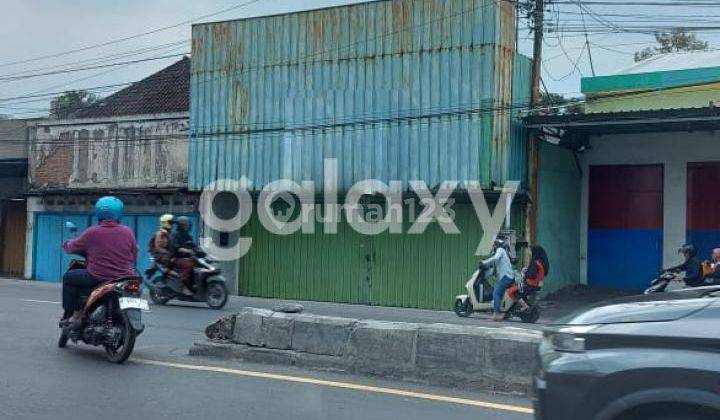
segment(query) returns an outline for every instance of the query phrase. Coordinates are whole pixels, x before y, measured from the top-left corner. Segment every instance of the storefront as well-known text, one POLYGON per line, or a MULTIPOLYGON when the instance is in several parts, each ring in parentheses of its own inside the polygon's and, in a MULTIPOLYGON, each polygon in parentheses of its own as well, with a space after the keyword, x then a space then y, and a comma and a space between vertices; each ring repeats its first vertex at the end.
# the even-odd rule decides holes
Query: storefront
MULTIPOLYGON (((543 148, 548 153, 562 153, 575 160, 579 186, 565 191, 565 199, 580 201, 574 222, 580 226, 577 246, 579 253, 577 262, 580 281, 589 285, 638 289, 648 284, 659 269, 680 263, 679 247, 686 242, 696 245, 701 259, 709 259, 711 248, 720 247, 720 218, 717 211, 720 202, 713 190, 720 179, 720 132, 720 112, 714 108, 660 110, 528 117, 528 126, 538 131, 540 137, 555 144, 546 143, 543 148)), ((541 190, 552 180, 541 176, 539 181, 541 190)), ((565 229, 577 229, 571 225, 565 229)))

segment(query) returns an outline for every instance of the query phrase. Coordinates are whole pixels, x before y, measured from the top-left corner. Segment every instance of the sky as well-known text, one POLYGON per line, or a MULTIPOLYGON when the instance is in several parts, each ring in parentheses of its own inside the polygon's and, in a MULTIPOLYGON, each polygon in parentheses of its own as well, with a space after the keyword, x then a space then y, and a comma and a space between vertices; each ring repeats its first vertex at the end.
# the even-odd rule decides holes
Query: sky
MULTIPOLYGON (((47 98, 31 98, 9 101, 2 99, 20 96, 24 97, 79 88, 109 86, 95 91, 103 97, 120 88, 116 85, 139 80, 179 59, 182 54, 190 52, 190 22, 214 21, 280 13, 359 2, 355 0, 258 0, 240 8, 247 0, 13 0, 4 0, 3 12, 0 17, 0 113, 22 117, 36 116, 46 111, 48 104, 47 98), (52 72, 72 67, 101 65, 105 62, 131 61, 150 57, 164 57, 156 60, 77 72, 56 74, 26 79, 11 80, 20 74, 52 72), (172 25, 176 27, 104 46, 39 60, 34 59, 124 38, 172 25), (193 19, 209 14, 215 15, 199 20, 193 19), (34 60, 26 63, 15 63, 24 60, 34 60), (223 13, 214 13, 234 7, 223 13)), ((579 96, 580 77, 593 75, 587 50, 589 44, 596 75, 610 74, 632 64, 634 51, 653 44, 652 29, 682 25, 710 26, 720 24, 720 6, 706 7, 695 5, 699 0, 682 7, 604 5, 588 0, 582 8, 570 0, 559 0, 562 4, 548 6, 547 22, 561 31, 546 35, 543 53, 543 80, 548 91, 574 96, 579 96), (612 32, 619 27, 647 27, 646 33, 612 32), (587 42, 581 28, 588 28, 587 42)), ((531 55, 532 45, 527 27, 520 27, 518 47, 521 53, 531 55)), ((720 32, 712 28, 697 35, 702 39, 709 41, 711 47, 720 46, 720 32)), ((627 0, 628 3, 652 0, 627 0)), ((663 3, 671 0, 653 0, 663 3)), ((681 5, 684 0, 674 0, 681 5)))

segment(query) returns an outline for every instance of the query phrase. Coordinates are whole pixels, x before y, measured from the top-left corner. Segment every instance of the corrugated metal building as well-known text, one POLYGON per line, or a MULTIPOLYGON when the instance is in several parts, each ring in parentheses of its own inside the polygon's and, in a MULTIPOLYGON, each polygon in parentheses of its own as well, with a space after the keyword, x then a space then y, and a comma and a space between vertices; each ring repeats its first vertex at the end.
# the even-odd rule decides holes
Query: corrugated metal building
MULTIPOLYGON (((314 181, 318 195, 323 191, 324 159, 337 158, 339 195, 361 180, 402 181, 404 191, 409 191, 408 180, 423 180, 432 190, 447 180, 478 181, 488 190, 509 180, 524 181, 526 168, 525 132, 515 117, 529 97, 529 60, 515 53, 515 2, 478 0, 386 0, 273 16, 195 25, 192 34, 190 189, 201 190, 215 180, 248 178, 255 193, 274 180, 314 181)), ((264 230, 254 216, 241 233, 254 239, 251 252, 239 261, 239 292, 250 295, 446 309, 474 265, 474 252, 482 232, 468 201, 461 198, 454 208, 461 235, 445 235, 435 224, 423 235, 385 234, 364 237, 342 223, 336 235, 324 235, 320 227, 314 234, 274 235, 264 230)), ((513 222, 521 223, 520 208, 516 208, 513 222)))

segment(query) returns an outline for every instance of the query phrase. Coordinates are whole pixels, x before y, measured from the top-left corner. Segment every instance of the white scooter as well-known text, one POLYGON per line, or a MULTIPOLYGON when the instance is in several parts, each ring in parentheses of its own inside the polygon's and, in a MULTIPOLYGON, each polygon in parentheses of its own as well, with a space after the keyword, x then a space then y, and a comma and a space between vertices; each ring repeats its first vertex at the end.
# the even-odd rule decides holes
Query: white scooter
MULTIPOLYGON (((493 307, 493 286, 489 283, 492 273, 491 269, 481 267, 475 271, 465 285, 466 289, 468 293, 456 296, 454 304, 454 310, 457 316, 462 317, 467 317, 474 312, 491 312, 493 307)), ((519 317, 523 323, 536 323, 540 316, 540 312, 536 300, 536 293, 532 293, 527 296, 526 301, 531 307, 527 310, 523 312, 520 304, 511 300, 506 292, 500 307, 500 311, 504 314, 503 319, 509 319, 513 317, 519 317)), ((516 278, 522 278, 522 273, 516 273, 516 278)))

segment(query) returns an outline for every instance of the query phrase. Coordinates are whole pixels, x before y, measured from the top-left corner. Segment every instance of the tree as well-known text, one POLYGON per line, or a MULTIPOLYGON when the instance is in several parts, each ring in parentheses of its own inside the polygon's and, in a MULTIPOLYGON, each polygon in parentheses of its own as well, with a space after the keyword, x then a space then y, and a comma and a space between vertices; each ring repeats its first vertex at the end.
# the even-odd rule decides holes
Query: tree
POLYGON ((560 94, 547 92, 542 92, 539 105, 543 113, 556 115, 561 114, 570 114, 583 113, 585 110, 580 98, 566 98, 560 94))
POLYGON ((77 112, 95 103, 99 99, 96 95, 83 90, 73 90, 64 92, 62 95, 56 97, 51 101, 50 108, 50 115, 52 118, 61 119, 71 117, 77 112))
POLYGON ((661 32, 655 33, 655 38, 658 45, 651 47, 647 47, 635 53, 634 58, 635 62, 642 61, 656 55, 673 52, 708 50, 708 42, 697 39, 695 34, 688 33, 682 28, 676 28, 671 32, 661 32))

